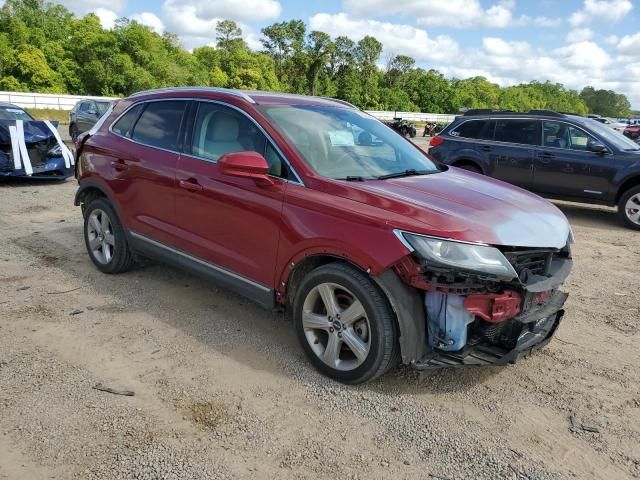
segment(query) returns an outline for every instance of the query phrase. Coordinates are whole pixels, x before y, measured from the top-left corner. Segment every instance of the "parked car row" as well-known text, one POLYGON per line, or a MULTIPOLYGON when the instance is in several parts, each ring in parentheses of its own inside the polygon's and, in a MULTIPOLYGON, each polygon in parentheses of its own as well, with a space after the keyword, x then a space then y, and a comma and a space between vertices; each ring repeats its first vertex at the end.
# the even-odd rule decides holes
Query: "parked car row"
MULTIPOLYGON (((566 294, 560 289, 571 269, 572 232, 563 213, 548 201, 517 187, 440 163, 379 121, 342 101, 294 95, 206 88, 179 88, 142 92, 112 105, 90 132, 77 138, 78 188, 75 203, 83 209, 85 246, 95 267, 107 274, 124 273, 140 257, 153 258, 198 273, 268 308, 290 309, 299 342, 311 362, 323 373, 344 383, 360 383, 380 376, 399 361, 419 369, 448 366, 509 364, 548 344, 563 317, 566 294)), ((524 128, 498 127, 523 139, 535 136, 542 124, 524 128)), ((468 125, 475 135, 489 135, 483 125, 468 125)), ((460 141, 465 137, 447 131, 442 138, 460 141)), ((519 154, 507 156, 519 161, 519 154)))
POLYGON ((527 113, 496 112, 482 113, 471 111, 448 125, 441 134, 431 140, 430 154, 438 161, 496 178, 551 198, 616 206, 625 225, 634 229, 640 229, 640 146, 594 119, 548 111, 531 111, 527 113))

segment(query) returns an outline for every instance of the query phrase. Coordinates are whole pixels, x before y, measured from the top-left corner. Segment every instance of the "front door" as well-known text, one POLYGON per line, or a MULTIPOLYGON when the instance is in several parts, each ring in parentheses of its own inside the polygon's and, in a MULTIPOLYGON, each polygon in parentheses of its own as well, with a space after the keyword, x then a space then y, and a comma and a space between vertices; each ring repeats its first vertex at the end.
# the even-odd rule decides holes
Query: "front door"
POLYGON ((489 157, 492 170, 487 172, 490 176, 527 189, 531 189, 533 184, 533 172, 534 150, 539 141, 540 135, 539 130, 540 120, 516 119, 498 119, 496 122, 494 142, 481 146, 480 149, 486 149, 489 157))
POLYGON ((588 150, 588 145, 594 143, 600 143, 593 137, 583 130, 571 124, 559 121, 549 121, 545 120, 543 128, 543 144, 537 150, 535 162, 534 185, 534 191, 544 194, 581 199, 605 200, 607 196, 609 185, 615 170, 615 159, 612 153, 599 154, 588 150))
POLYGON ((182 250, 207 263, 209 267, 239 283, 239 289, 243 290, 242 284, 257 287, 256 295, 260 295, 260 287, 272 289, 281 224, 281 215, 285 190, 287 185, 285 167, 277 153, 260 129, 246 116, 233 108, 217 103, 201 102, 196 111, 188 153, 181 155, 178 162, 176 208, 178 222, 183 240, 182 250), (252 179, 227 176, 219 170, 217 160, 226 153, 250 150, 263 154, 270 164, 275 184, 269 186, 259 185, 252 179))

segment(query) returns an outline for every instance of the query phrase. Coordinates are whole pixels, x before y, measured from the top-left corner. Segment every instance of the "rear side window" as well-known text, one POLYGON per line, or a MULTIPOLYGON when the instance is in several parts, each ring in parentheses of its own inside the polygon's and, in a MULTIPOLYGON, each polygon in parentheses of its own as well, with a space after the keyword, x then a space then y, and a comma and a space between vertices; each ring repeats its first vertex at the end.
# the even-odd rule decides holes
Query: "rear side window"
POLYGON ((539 145, 541 136, 538 129, 539 125, 539 121, 535 120, 517 120, 505 119, 496 121, 495 140, 497 141, 529 145, 539 145))
POLYGON ((178 137, 182 118, 187 105, 187 101, 161 101, 157 102, 149 102, 137 122, 135 123, 131 137, 135 141, 151 146, 171 150, 177 150, 178 146, 178 137))
POLYGON ((143 104, 139 104, 128 110, 113 126, 112 131, 117 134, 124 136, 128 136, 131 129, 140 112, 144 106, 143 104))
POLYGON ((493 139, 493 133, 495 122, 490 120, 471 120, 461 124, 452 131, 450 135, 464 138, 489 140, 493 139))
POLYGON ((589 144, 598 143, 595 139, 581 129, 562 122, 544 121, 544 133, 543 138, 545 147, 561 148, 575 150, 586 150, 589 144))

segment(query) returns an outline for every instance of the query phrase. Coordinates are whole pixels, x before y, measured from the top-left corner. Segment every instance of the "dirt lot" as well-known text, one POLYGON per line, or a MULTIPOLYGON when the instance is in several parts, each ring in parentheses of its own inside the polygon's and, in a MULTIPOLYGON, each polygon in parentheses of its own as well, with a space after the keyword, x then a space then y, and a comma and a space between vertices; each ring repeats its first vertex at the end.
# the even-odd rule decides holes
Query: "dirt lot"
POLYGON ((402 367, 373 383, 349 388, 321 378, 306 362, 297 344, 291 323, 205 281, 161 265, 147 264, 121 276, 104 276, 93 267, 84 251, 80 213, 72 204, 75 182, 59 184, 15 183, 0 185, 0 479, 147 479, 342 478, 499 479, 640 478, 640 351, 638 347, 640 234, 622 228, 611 210, 563 205, 577 236, 575 269, 566 287, 571 294, 559 333, 546 349, 514 366, 492 369, 443 370, 422 375, 402 367), (97 384, 135 391, 135 396, 118 396, 92 388, 97 384))

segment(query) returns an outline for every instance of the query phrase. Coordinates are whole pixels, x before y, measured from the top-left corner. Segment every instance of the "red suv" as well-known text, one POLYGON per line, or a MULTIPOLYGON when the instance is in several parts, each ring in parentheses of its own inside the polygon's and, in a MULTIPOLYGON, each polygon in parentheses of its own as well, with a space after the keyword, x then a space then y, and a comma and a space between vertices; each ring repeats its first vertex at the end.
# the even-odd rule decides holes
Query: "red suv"
POLYGON ((264 92, 247 92, 209 88, 175 88, 140 93, 118 102, 78 144, 78 188, 75 203, 82 206, 86 245, 92 262, 104 273, 126 272, 138 257, 158 259, 205 276, 269 309, 278 306, 291 309, 296 333, 311 362, 324 373, 345 383, 359 383, 378 377, 400 360, 419 369, 461 365, 496 365, 515 361, 548 343, 561 320, 567 295, 559 290, 571 268, 571 230, 564 215, 552 204, 519 188, 466 171, 442 165, 383 124, 349 104, 337 100, 264 92))

